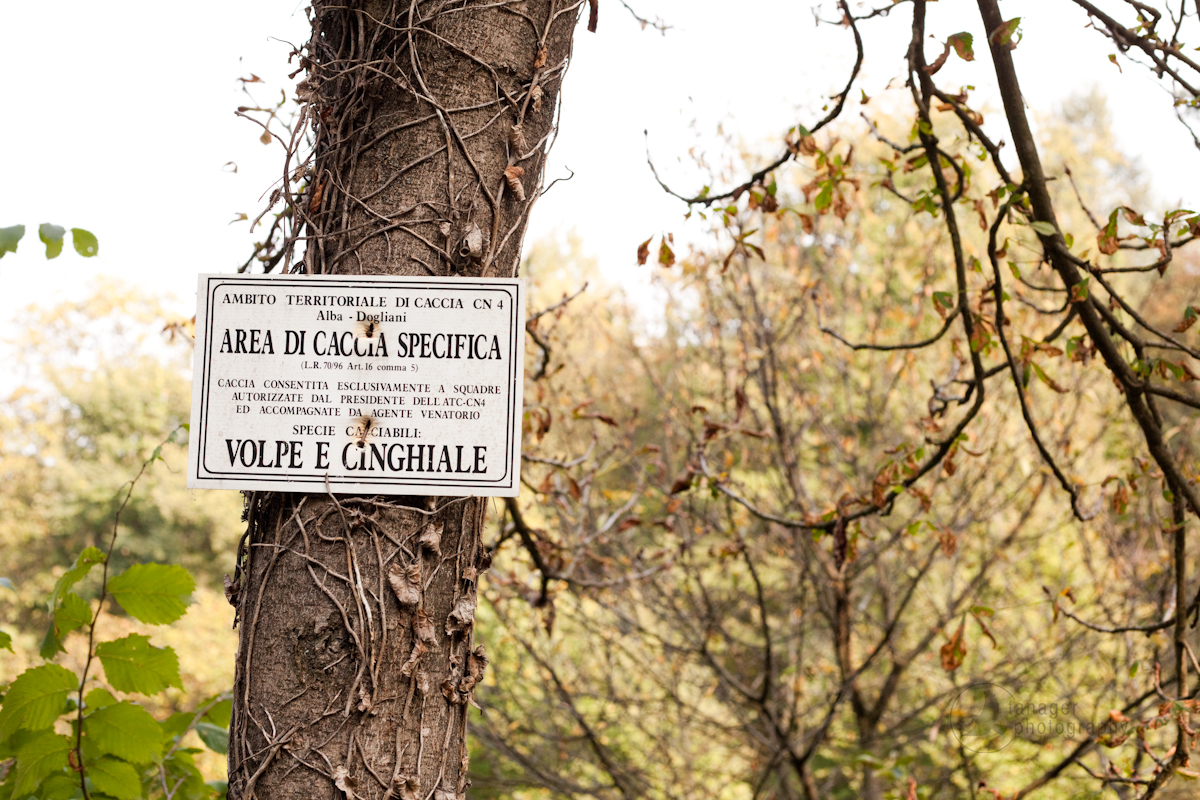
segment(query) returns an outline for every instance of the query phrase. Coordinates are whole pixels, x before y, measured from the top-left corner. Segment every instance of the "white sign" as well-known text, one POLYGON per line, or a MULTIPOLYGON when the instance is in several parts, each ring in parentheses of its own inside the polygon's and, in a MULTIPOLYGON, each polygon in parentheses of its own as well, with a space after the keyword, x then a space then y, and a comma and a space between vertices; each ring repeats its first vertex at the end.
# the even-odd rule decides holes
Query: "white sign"
POLYGON ((522 279, 416 278, 384 276, 254 276, 220 274, 199 276, 188 485, 193 488, 452 496, 517 496, 519 489, 525 305, 522 279))

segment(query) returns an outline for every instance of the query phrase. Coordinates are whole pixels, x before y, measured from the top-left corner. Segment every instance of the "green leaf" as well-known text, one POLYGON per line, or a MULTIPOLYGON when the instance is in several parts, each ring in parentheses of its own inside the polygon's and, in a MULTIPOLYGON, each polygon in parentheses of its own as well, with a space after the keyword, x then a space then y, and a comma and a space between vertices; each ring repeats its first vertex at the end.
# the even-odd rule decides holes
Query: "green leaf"
POLYGON ((1129 670, 1129 677, 1132 678, 1136 676, 1139 670, 1140 666, 1140 662, 1135 661, 1129 670))
POLYGON ((953 34, 948 38, 948 43, 952 45, 957 55, 965 61, 974 61, 973 44, 973 35, 966 31, 953 34))
POLYGON ((15 730, 49 728, 64 711, 68 694, 79 687, 79 678, 71 671, 54 663, 27 670, 15 679, 6 692, 0 712, 0 740, 7 739, 15 730))
POLYGON ((84 257, 92 257, 98 254, 98 240, 93 234, 86 230, 79 228, 71 228, 74 248, 78 254, 84 257))
POLYGON ((85 704, 88 709, 92 710, 115 704, 119 702, 115 696, 104 688, 95 688, 88 692, 85 698, 85 704))
POLYGON ((15 798, 33 793, 45 778, 55 772, 66 768, 68 764, 68 753, 72 748, 70 737, 46 731, 35 736, 20 747, 17 753, 16 780, 11 792, 15 798))
POLYGON ((200 738, 208 748, 220 754, 224 755, 228 753, 229 735, 227 730, 218 726, 209 723, 201 722, 196 725, 195 729, 200 738))
POLYGON ((47 260, 55 258, 61 254, 63 246, 63 238, 66 232, 64 228, 50 223, 42 223, 39 227, 39 238, 46 247, 46 256, 47 260))
POLYGON ((1023 36, 1017 31, 1021 20, 1019 16, 1012 19, 1004 21, 992 32, 989 38, 994 45, 1011 50, 1015 48, 1023 36))
POLYGON ((225 699, 218 702, 204 715, 203 720, 214 724, 224 728, 228 728, 231 722, 232 703, 230 699, 225 699))
POLYGON ((115 756, 136 764, 148 763, 159 759, 162 754, 162 730, 158 722, 142 707, 129 702, 121 702, 95 711, 84 719, 83 728, 85 736, 98 751, 115 756))
POLYGON ((103 665, 108 682, 119 691, 152 695, 164 690, 169 686, 181 687, 178 658, 174 650, 168 647, 160 649, 149 644, 149 637, 137 634, 132 634, 121 639, 99 644, 96 648, 96 654, 103 665))
POLYGON ((0 228, 0 259, 8 252, 16 253, 19 240, 24 236, 25 230, 25 225, 18 225, 5 228, 0 228))
POLYGON ((824 181, 821 185, 821 189, 814 201, 814 207, 819 212, 830 207, 832 201, 833 185, 833 181, 824 181))
POLYGON ((673 251, 669 246, 665 237, 661 243, 658 258, 659 263, 666 268, 671 267, 675 262, 675 256, 673 251))
POLYGON ((5 649, 15 653, 12 646, 12 637, 7 633, 0 630, 0 649, 5 649))
POLYGON ((44 780, 38 791, 38 800, 77 800, 80 795, 80 787, 78 778, 73 772, 61 771, 50 775, 44 780))
POLYGON ((1033 229, 1043 236, 1053 236, 1056 232, 1054 226, 1047 222, 1041 221, 1035 221, 1030 224, 1033 229))
POLYGON ((54 612, 50 626, 40 648, 40 655, 45 659, 53 658, 55 654, 64 650, 61 643, 63 638, 68 634, 91 622, 92 610, 88 602, 73 592, 67 592, 63 597, 60 605, 54 612))
POLYGON ((61 604, 55 613, 55 622, 59 635, 63 636, 90 623, 92 619, 92 609, 89 603, 73 592, 68 592, 63 598, 61 604))
POLYGON ((120 800, 135 800, 142 796, 142 785, 138 771, 129 763, 110 757, 105 757, 86 765, 86 775, 100 792, 120 800))
POLYGON ((186 598, 194 591, 195 585, 193 578, 184 568, 176 565, 148 564, 137 564, 109 581, 108 591, 130 615, 143 622, 150 624, 166 624, 178 620, 186 612, 186 598))
POLYGON ((53 594, 50 603, 50 611, 54 610, 62 593, 68 590, 85 577, 94 565, 104 563, 106 558, 104 553, 95 547, 88 547, 83 550, 77 558, 73 566, 56 581, 53 594))
POLYGON ((195 716, 194 712, 176 712, 160 722, 164 735, 164 740, 168 745, 173 742, 175 738, 182 736, 190 727, 195 716))

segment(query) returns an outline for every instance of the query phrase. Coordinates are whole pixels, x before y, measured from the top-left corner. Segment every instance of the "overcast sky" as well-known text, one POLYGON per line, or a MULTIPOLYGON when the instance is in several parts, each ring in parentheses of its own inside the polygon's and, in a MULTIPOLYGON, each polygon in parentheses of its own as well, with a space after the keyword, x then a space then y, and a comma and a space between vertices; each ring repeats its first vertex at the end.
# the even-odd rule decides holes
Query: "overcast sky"
MULTIPOLYGON (((115 275, 193 303, 197 272, 232 271, 249 253, 246 223, 228 224, 240 211, 254 216, 281 163, 278 146, 263 146, 253 125, 234 116, 234 107, 248 103, 237 78, 257 73, 266 82, 254 86, 258 101, 269 102, 287 85, 289 43, 306 38, 305 4, 296 0, 210 0, 204 3, 101 3, 76 1, 0 3, 1 63, 5 80, 0 135, 4 166, 0 176, 0 227, 23 222, 30 229, 17 254, 0 258, 0 337, 10 336, 14 310, 79 292, 94 273, 115 275), (85 260, 70 252, 47 263, 36 237, 36 225, 46 221, 91 229, 100 239, 100 257, 85 260)), ((616 0, 601 0, 599 33, 580 29, 564 90, 561 129, 546 179, 575 174, 535 207, 526 243, 573 227, 613 280, 635 281, 651 268, 634 266, 636 245, 651 234, 682 230, 682 207, 657 189, 645 164, 646 132, 663 174, 686 190, 700 188, 685 153, 694 145, 711 148, 718 125, 743 144, 770 154, 783 131, 798 121, 811 124, 827 96, 842 86, 854 52, 846 30, 816 25, 809 4, 776 0, 734 3, 711 0, 630 0, 641 15, 662 18, 673 27, 665 35, 639 26, 616 0)), ((1065 97, 1099 83, 1112 100, 1118 139, 1153 172, 1160 196, 1193 202, 1200 160, 1162 90, 1141 70, 1126 64, 1122 73, 1106 59, 1112 49, 1070 0, 1004 0, 1004 16, 1024 16, 1024 40, 1014 54, 1028 103, 1035 112, 1048 112, 1065 97)), ((975 33, 979 58, 971 65, 953 59, 938 77, 945 85, 990 84, 990 67, 974 2, 944 0, 930 6, 929 31, 940 39, 961 29, 975 33)), ((861 87, 873 97, 901 70, 911 13, 902 5, 891 18, 863 25, 869 53, 861 87)))

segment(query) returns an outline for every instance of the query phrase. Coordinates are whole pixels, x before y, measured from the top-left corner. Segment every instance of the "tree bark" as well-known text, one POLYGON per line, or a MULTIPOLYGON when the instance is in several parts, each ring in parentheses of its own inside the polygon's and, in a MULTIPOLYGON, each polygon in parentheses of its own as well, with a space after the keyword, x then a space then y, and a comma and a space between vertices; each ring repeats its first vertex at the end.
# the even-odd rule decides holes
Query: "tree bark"
MULTIPOLYGON (((230 799, 335 797, 416 800, 463 798, 468 784, 466 725, 473 690, 487 661, 473 634, 476 582, 491 560, 480 543, 486 502, 483 498, 393 498, 258 493, 248 496, 247 536, 232 590, 240 633, 229 756, 230 799)), ((538 194, 580 3, 568 0, 359 2, 317 1, 311 10, 312 37, 299 56, 307 75, 297 89, 303 104, 298 129, 311 130, 316 145, 305 159, 293 139, 282 188, 297 234, 288 244, 288 261, 306 245, 292 272, 353 274, 515 276, 528 212, 538 194)))

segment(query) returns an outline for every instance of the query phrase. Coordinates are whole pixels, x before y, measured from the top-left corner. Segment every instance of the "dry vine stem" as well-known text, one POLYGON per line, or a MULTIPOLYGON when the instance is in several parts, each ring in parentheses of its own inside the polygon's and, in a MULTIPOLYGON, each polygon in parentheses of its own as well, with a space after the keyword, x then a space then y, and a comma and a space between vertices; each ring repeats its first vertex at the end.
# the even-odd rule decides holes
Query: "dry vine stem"
MULTIPOLYGON (((467 785, 466 720, 487 657, 473 636, 476 582, 491 560, 479 541, 486 507, 484 499, 368 498, 258 493, 249 497, 247 543, 230 593, 241 627, 229 755, 229 798, 328 797, 439 800, 464 797, 467 785)), ((295 273, 508 276, 516 274, 527 214, 539 194, 561 81, 569 62, 573 32, 582 4, 571 0, 412 2, 312 3, 312 38, 301 51, 301 123, 295 126, 280 193, 293 223, 283 262, 295 273), (311 132, 313 148, 302 152, 300 142, 311 132)))

